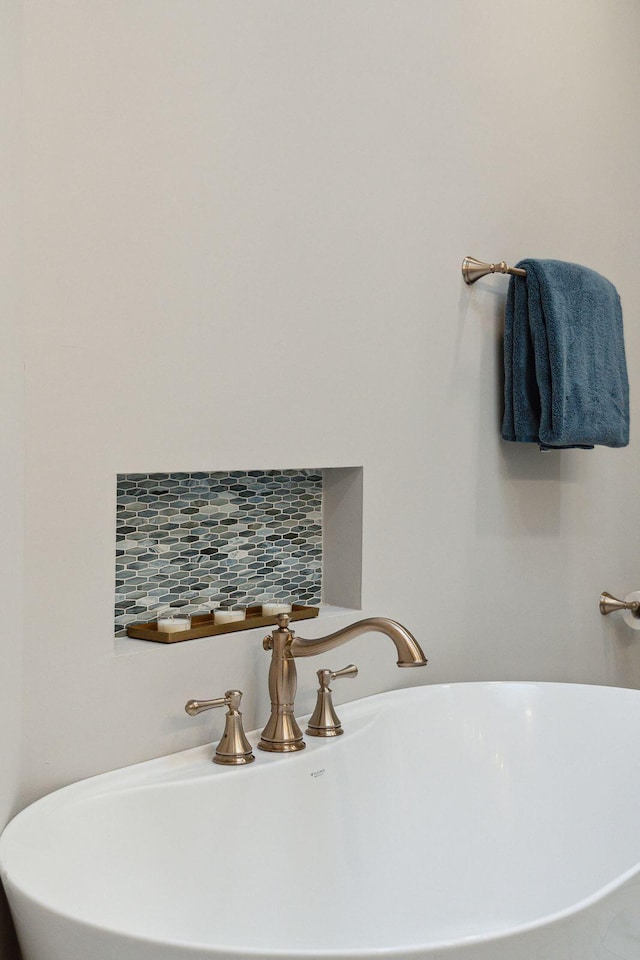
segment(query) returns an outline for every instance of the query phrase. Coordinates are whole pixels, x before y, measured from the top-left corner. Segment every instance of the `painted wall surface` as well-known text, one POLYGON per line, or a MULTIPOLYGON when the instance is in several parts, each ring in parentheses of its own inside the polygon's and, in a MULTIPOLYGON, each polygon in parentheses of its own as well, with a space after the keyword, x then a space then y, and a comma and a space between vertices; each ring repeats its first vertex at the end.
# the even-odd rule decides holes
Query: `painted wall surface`
MULTIPOLYGON (((26 476, 24 706, 20 804, 81 777, 209 740, 222 732, 223 717, 187 718, 181 710, 188 697, 215 697, 232 685, 244 689, 248 728, 267 719, 267 656, 253 633, 114 654, 112 618, 116 473, 364 466, 363 613, 395 617, 415 631, 431 661, 425 671, 397 671, 388 641, 372 636, 300 670, 300 712, 312 709, 315 669, 358 663, 360 679, 335 691, 338 701, 402 685, 490 678, 528 678, 640 686, 640 645, 618 618, 600 618, 596 602, 602 588, 621 595, 639 586, 640 385, 634 358, 639 357, 640 124, 638 112, 640 8, 634 0, 496 0, 490 12, 473 0, 326 0, 318 4, 296 0, 24 0, 26 282, 24 286, 26 476), (612 279, 623 298, 632 395, 632 446, 549 454, 501 441, 501 339, 506 280, 499 276, 466 289, 458 268, 466 254, 492 260, 539 256, 583 262, 612 279)), ((345 615, 304 628, 317 636, 354 618, 345 615)))

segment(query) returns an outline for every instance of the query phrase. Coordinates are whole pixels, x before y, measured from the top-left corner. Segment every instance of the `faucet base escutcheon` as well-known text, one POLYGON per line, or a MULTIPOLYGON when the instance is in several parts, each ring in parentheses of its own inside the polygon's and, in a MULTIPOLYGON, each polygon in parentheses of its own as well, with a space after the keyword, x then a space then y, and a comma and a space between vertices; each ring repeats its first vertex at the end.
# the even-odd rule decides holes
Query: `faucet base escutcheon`
POLYGON ((267 752, 280 753, 286 753, 299 751, 305 749, 306 745, 303 739, 287 739, 282 741, 270 740, 262 737, 258 744, 259 749, 267 752))

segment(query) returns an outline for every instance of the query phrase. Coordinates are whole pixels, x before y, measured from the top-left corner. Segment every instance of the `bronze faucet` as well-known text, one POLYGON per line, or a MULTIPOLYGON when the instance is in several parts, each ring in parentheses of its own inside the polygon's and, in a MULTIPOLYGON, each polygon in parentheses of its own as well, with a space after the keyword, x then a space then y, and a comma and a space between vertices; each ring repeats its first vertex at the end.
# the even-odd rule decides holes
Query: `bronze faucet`
POLYGON ((294 633, 289 627, 289 615, 283 613, 277 617, 278 626, 263 642, 264 649, 273 651, 269 674, 269 688, 271 703, 271 714, 258 744, 260 749, 271 752, 292 752, 304 749, 305 745, 302 732, 295 719, 294 713, 297 682, 296 657, 314 656, 335 648, 366 632, 378 632, 387 636, 394 642, 398 655, 397 666, 402 667, 425 666, 427 661, 418 643, 408 630, 395 621, 380 617, 364 619, 322 638, 310 640, 295 637, 294 633))

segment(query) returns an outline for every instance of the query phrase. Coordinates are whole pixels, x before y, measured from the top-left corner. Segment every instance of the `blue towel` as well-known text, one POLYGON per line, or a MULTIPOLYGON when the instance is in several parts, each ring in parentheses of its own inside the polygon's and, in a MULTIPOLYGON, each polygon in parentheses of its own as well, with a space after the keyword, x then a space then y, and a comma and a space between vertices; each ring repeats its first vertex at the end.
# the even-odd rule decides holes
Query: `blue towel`
POLYGON ((502 435, 505 440, 538 443, 542 449, 577 447, 591 449, 595 444, 621 448, 629 443, 629 390, 625 355, 620 297, 614 286, 593 270, 572 263, 550 260, 525 259, 516 265, 527 270, 526 278, 514 276, 510 278, 506 309, 504 343, 505 375, 505 406, 502 435))

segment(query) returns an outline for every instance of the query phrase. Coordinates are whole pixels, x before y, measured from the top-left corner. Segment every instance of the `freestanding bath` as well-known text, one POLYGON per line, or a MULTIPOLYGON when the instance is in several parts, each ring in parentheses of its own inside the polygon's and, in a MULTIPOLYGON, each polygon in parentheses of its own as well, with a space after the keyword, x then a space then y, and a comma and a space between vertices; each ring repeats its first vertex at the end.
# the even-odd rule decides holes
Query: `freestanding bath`
POLYGON ((7 827, 0 841, 1 869, 26 960, 410 960, 639 960, 640 950, 640 691, 604 687, 535 683, 474 683, 426 686, 375 696, 340 707, 345 736, 310 740, 305 751, 292 755, 263 753, 246 769, 212 765, 212 748, 199 748, 106 774, 56 792, 27 808, 7 827))

